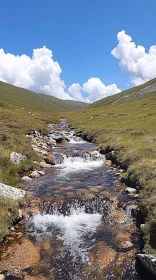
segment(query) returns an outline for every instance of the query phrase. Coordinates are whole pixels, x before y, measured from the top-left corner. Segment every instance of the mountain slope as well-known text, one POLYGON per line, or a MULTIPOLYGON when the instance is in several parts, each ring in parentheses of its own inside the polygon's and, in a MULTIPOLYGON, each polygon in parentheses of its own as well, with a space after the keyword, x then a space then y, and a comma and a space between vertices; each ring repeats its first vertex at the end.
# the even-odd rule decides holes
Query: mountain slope
POLYGON ((112 96, 107 97, 97 101, 90 105, 88 106, 91 108, 96 108, 101 107, 107 105, 111 105, 120 104, 124 103, 128 101, 131 101, 142 98, 143 96, 148 94, 154 92, 156 93, 156 78, 155 78, 141 85, 130 89, 119 93, 112 96))
POLYGON ((43 94, 39 94, 25 89, 23 88, 16 87, 12 85, 2 82, 0 82, 0 101, 1 105, 2 103, 16 106, 21 107, 27 110, 37 111, 52 112, 75 111, 86 107, 87 105, 86 103, 70 100, 62 100, 55 97, 43 94))

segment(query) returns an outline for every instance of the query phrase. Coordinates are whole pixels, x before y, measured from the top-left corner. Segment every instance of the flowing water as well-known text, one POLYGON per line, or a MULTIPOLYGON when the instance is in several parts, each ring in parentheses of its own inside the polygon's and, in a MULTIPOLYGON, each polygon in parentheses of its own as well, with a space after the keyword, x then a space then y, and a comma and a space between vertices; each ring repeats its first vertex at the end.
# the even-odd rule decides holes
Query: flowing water
POLYGON ((72 130, 69 130, 66 120, 62 119, 59 129, 64 135, 68 139, 68 143, 57 145, 53 152, 55 164, 45 175, 25 186, 33 198, 40 197, 40 212, 35 215, 27 216, 26 236, 35 246, 39 246, 40 250, 40 259, 36 265, 32 265, 27 271, 30 275, 35 275, 36 279, 74 280, 111 279, 138 280, 145 279, 140 277, 135 270, 135 252, 139 249, 140 243, 139 234, 127 206, 125 210, 117 206, 120 200, 130 206, 133 203, 123 193, 122 187, 114 173, 107 169, 104 164, 105 158, 96 151, 97 147, 76 136, 72 130), (129 246, 125 246, 126 242, 131 242, 129 246))

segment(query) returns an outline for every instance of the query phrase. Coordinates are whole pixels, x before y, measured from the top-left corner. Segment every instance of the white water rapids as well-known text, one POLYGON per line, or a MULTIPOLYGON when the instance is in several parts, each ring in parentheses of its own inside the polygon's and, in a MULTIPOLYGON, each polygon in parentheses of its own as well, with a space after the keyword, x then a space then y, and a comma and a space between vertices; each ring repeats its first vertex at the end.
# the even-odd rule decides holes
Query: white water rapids
MULTIPOLYGON (((79 206, 77 207, 71 207, 69 215, 63 215, 56 211, 55 213, 51 214, 38 214, 32 217, 31 221, 33 236, 40 240, 46 236, 51 236, 55 235, 57 239, 62 240, 64 245, 70 251, 70 255, 73 257, 73 261, 80 257, 82 262, 89 262, 88 253, 94 242, 95 241, 93 235, 96 231, 96 227, 100 224, 102 214, 95 212, 91 214, 85 212, 85 206, 79 206)), ((64 154, 60 154, 63 159, 61 163, 55 165, 55 168, 61 168, 61 177, 63 173, 64 174, 74 172, 90 171, 93 169, 100 167, 104 164, 104 157, 100 153, 96 151, 88 153, 84 151, 78 155, 75 149, 73 156, 68 156, 64 154)), ((69 137, 69 142, 79 144, 86 142, 79 137, 73 136, 72 133, 69 137)))
POLYGON ((80 207, 75 210, 74 208, 69 212, 71 212, 69 216, 65 216, 62 214, 55 214, 51 215, 47 214, 44 215, 38 214, 34 216, 32 221, 34 229, 33 235, 38 239, 40 239, 46 235, 51 235, 56 234, 58 239, 63 241, 63 243, 70 252, 70 254, 76 262, 76 258, 80 257, 82 262, 89 262, 88 253, 89 250, 94 241, 93 234, 96 230, 96 228, 100 223, 102 215, 98 213, 92 214, 85 213, 85 207, 80 207), (86 235, 88 239, 85 240, 86 235), (88 245, 87 241, 90 240, 88 245))
POLYGON ((104 156, 100 155, 98 152, 93 156, 89 155, 91 154, 86 154, 82 157, 78 156, 70 157, 72 156, 67 157, 66 155, 63 155, 64 160, 63 161, 61 164, 56 164, 56 168, 57 167, 61 168, 64 173, 76 172, 81 171, 87 171, 91 170, 95 168, 101 167, 104 163, 104 156))

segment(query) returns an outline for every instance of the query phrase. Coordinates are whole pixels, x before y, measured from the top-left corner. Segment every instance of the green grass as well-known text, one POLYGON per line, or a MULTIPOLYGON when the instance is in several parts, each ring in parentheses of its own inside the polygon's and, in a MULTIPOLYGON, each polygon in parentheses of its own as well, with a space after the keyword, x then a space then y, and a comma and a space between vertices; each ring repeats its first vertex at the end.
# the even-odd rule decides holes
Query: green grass
POLYGON ((140 207, 145 216, 146 222, 146 226, 144 229, 144 237, 146 242, 145 251, 156 255, 156 241, 153 241, 152 229, 156 223, 156 92, 148 92, 149 85, 155 88, 156 79, 133 89, 104 99, 92 104, 87 108, 73 114, 67 114, 71 125, 75 127, 77 131, 83 135, 87 135, 89 139, 98 144, 101 151, 105 152, 113 148, 116 152, 117 162, 126 169, 126 176, 125 181, 133 187, 137 186, 140 190, 140 207), (145 89, 144 93, 140 95, 140 89, 145 89), (121 98, 127 95, 128 92, 129 99, 121 98))
POLYGON ((4 236, 8 233, 8 228, 12 226, 12 224, 18 217, 19 202, 8 198, 0 198, 0 207, 1 205, 0 214, 0 240, 2 240, 4 236))
POLYGON ((75 111, 83 108, 87 106, 87 104, 86 103, 69 100, 62 100, 55 97, 43 94, 39 94, 25 89, 23 88, 16 87, 14 86, 0 81, 0 104, 5 106, 6 104, 17 106, 23 110, 29 111, 50 112, 58 112, 75 111))
MULTIPOLYGON (((40 154, 36 152, 32 149, 30 141, 26 136, 27 133, 37 130, 45 134, 48 132, 48 123, 55 122, 55 123, 59 122, 61 115, 65 113, 60 113, 58 112, 74 111, 86 107, 86 104, 81 102, 62 100, 54 97, 36 93, 1 82, 0 83, 0 182, 12 186, 20 187, 20 177, 26 172, 35 168, 34 161, 41 161, 42 158, 40 154), (26 155, 27 159, 16 165, 10 162, 10 153, 14 151, 26 155)), ((0 198, 0 241, 8 231, 8 227, 12 224, 12 221, 18 217, 18 202, 13 200, 0 198)))

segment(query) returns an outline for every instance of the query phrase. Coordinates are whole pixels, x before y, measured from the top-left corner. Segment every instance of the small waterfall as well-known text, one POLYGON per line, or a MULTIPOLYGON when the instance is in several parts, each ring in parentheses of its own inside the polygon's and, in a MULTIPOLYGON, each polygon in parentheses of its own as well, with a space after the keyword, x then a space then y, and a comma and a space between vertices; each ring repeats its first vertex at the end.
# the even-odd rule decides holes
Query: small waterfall
POLYGON ((58 240, 62 240, 63 244, 70 253, 74 261, 80 260, 82 263, 89 262, 88 253, 93 246, 95 242, 96 238, 96 229, 98 225, 102 222, 103 213, 107 212, 109 206, 109 202, 101 198, 95 198, 85 202, 79 200, 65 201, 61 204, 54 204, 46 202, 42 202, 41 210, 40 214, 38 214, 30 218, 29 222, 31 235, 37 239, 35 240, 40 240, 46 236, 55 236, 58 240))
POLYGON ((95 168, 101 167, 104 163, 104 156, 100 154, 100 153, 96 151, 89 153, 82 151, 74 151, 73 154, 69 155, 62 154, 62 157, 63 159, 59 164, 57 160, 56 163, 56 167, 60 167, 65 173, 72 172, 87 170, 91 170, 95 168))

